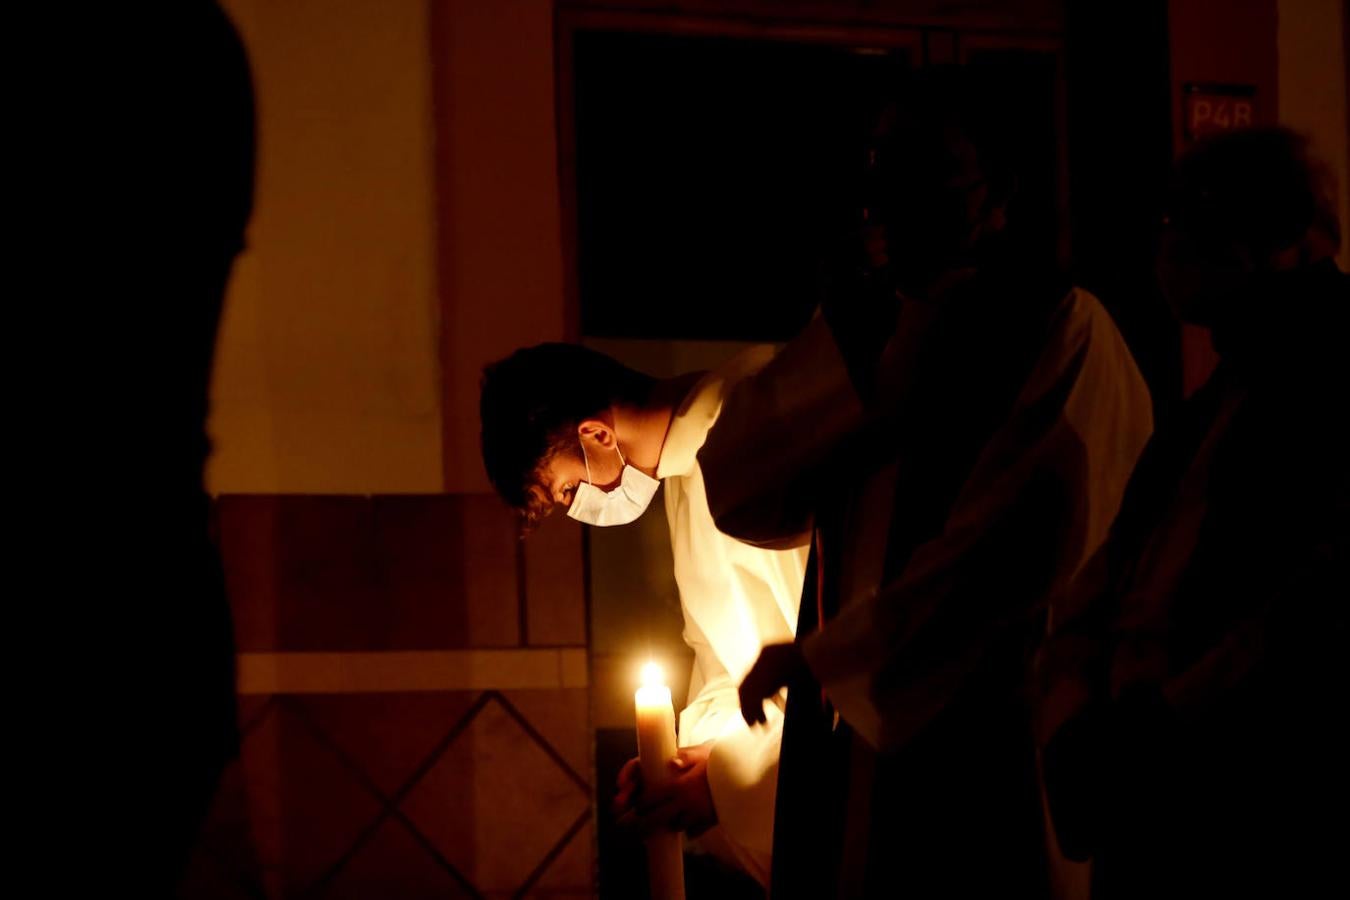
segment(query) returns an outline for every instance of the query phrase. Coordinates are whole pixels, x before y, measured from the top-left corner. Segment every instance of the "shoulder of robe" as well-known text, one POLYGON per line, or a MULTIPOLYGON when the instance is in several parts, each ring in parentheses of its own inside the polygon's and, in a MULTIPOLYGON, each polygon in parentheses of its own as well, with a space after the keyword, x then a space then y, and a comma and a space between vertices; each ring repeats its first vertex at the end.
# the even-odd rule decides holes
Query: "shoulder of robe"
POLYGON ((1042 405, 1054 396, 1072 419, 1096 420, 1099 413, 1126 408, 1134 410, 1131 415, 1145 431, 1151 431, 1151 406, 1146 385, 1124 340, 1111 315, 1092 293, 1080 287, 1070 286, 1061 296, 1052 314, 1043 353, 1029 381, 1024 397, 1037 397, 1042 405), (1099 402, 1104 389, 1118 401, 1102 407, 1099 402))
POLYGON ((1098 363, 1126 368, 1132 379, 1137 370, 1137 366, 1113 317, 1097 297, 1084 288, 1073 286, 1068 289, 1055 311, 1050 333, 1049 345, 1057 349, 1063 359, 1084 361, 1089 354, 1095 357, 1098 363))
POLYGON ((1087 342, 1115 331, 1114 321, 1096 296, 1086 289, 1072 285, 1063 296, 1056 310, 1056 326, 1059 333, 1070 336, 1074 342, 1087 342))
POLYGON ((754 375, 764 368, 773 359, 777 349, 770 345, 753 345, 739 352, 730 359, 709 372, 695 385, 677 411, 677 415, 689 415, 701 406, 715 418, 723 398, 736 383, 754 375))
MULTIPOLYGON (((704 375, 689 392, 677 408, 666 439, 658 469, 658 476, 667 479, 691 476, 695 471, 697 455, 703 446, 711 429, 720 416, 726 396, 736 383, 754 375, 774 357, 774 347, 756 345, 738 353, 725 363, 704 375)), ((670 502, 673 492, 667 492, 668 508, 673 508, 670 502)))
POLYGON ((717 369, 716 373, 728 387, 743 379, 758 373, 772 360, 776 353, 776 348, 771 345, 763 344, 749 347, 735 355, 732 359, 717 369))
POLYGON ((682 413, 692 413, 702 407, 706 427, 710 427, 720 416, 722 403, 728 393, 740 382, 757 374, 771 361, 776 353, 776 348, 770 345, 756 345, 745 349, 711 372, 701 380, 686 403, 682 413))

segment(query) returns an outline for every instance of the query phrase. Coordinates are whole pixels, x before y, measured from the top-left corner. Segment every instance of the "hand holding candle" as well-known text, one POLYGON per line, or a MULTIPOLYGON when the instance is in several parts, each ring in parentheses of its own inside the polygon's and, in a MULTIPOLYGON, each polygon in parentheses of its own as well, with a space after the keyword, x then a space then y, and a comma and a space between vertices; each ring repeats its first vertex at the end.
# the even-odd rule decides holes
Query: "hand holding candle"
MULTIPOLYGON (((639 761, 645 788, 662 787, 671 776, 669 763, 677 753, 674 714, 670 690, 663 682, 661 671, 653 662, 643 667, 642 684, 635 696, 639 761)), ((650 834, 646 840, 652 900, 684 900, 685 894, 681 834, 672 830, 650 834)))

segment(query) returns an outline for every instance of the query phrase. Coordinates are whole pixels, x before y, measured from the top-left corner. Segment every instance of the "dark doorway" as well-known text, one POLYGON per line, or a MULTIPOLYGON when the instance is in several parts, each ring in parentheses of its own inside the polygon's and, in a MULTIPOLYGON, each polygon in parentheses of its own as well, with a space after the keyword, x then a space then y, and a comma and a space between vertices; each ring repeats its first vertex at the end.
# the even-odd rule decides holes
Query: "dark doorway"
POLYGON ((877 102, 911 64, 908 52, 767 40, 580 31, 574 43, 579 285, 582 334, 589 337, 782 341, 806 324, 816 303, 816 266, 823 246, 857 222, 856 178, 862 167, 863 142, 877 102))

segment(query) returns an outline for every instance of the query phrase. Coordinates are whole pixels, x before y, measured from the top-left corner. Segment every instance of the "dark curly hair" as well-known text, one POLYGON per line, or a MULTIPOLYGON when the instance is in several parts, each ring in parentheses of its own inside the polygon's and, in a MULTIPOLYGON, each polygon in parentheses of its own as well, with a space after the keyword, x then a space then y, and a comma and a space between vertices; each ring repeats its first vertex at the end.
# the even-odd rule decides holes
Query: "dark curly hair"
POLYGON ((505 359, 485 367, 481 383, 480 405, 482 454, 489 479, 499 495, 523 517, 526 530, 552 509, 552 499, 542 484, 541 471, 556 454, 576 446, 578 424, 599 415, 617 403, 645 404, 657 379, 627 367, 603 354, 575 344, 547 343, 517 351, 505 359))

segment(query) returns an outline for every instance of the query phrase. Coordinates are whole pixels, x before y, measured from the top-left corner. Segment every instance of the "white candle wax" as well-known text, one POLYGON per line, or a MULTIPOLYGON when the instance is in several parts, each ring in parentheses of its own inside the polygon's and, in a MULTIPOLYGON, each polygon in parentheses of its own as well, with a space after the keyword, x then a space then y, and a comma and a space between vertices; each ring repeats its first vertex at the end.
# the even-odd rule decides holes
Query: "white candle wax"
MULTIPOLYGON (((643 670, 643 685, 636 692, 635 699, 639 761, 645 786, 659 786, 664 784, 672 777, 668 763, 677 752, 674 712, 669 688, 661 683, 660 671, 650 662, 643 670)), ((652 900, 684 900, 685 895, 682 850, 682 836, 679 832, 661 831, 649 836, 646 842, 652 900)))

